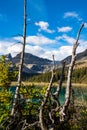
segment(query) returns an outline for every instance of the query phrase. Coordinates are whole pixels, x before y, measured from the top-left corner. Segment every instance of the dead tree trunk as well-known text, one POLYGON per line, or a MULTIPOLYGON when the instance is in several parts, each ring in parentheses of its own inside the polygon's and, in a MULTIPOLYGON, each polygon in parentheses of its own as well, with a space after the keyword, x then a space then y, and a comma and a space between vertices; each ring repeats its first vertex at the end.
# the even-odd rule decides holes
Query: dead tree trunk
POLYGON ((55 67, 54 54, 53 56, 53 65, 52 74, 48 88, 47 88, 45 96, 43 101, 42 102, 41 106, 40 107, 39 120, 40 126, 42 130, 47 130, 47 127, 45 126, 44 119, 44 115, 43 114, 45 105, 46 105, 48 98, 50 94, 53 81, 54 77, 54 71, 55 67))
POLYGON ((24 60, 24 56, 26 41, 26 0, 24 0, 24 25, 23 32, 24 30, 23 35, 23 48, 22 49, 20 62, 19 67, 18 81, 18 83, 15 94, 14 98, 13 107, 11 113, 12 117, 13 116, 15 112, 15 108, 17 107, 18 97, 20 89, 22 79, 21 75, 22 77, 23 64, 24 60))
MULTIPOLYGON (((50 104, 50 110, 46 110, 46 108, 45 107, 48 100, 48 98, 52 98, 50 96, 50 92, 51 94, 54 98, 53 97, 54 102, 58 102, 59 98, 58 100, 56 99, 60 97, 56 97, 56 95, 59 96, 60 91, 62 83, 63 78, 61 77, 60 81, 59 88, 57 88, 57 90, 53 95, 51 92, 51 87, 53 82, 54 72, 53 74, 54 70, 52 73, 52 75, 49 86, 48 87, 43 101, 40 108, 39 118, 39 122, 40 124, 41 130, 56 130, 61 129, 61 127, 64 123, 64 122, 68 121, 68 113, 70 101, 71 93, 71 83, 73 68, 75 64, 76 56, 76 50, 79 43, 78 42, 82 28, 83 28, 84 24, 82 24, 79 31, 78 32, 77 38, 76 41, 73 46, 72 53, 71 63, 68 71, 67 85, 66 88, 65 101, 63 105, 57 105, 57 107, 53 108, 51 105, 53 104, 50 104), (52 122, 49 124, 50 123, 46 124, 45 125, 44 118, 44 113, 45 109, 48 114, 49 112, 49 116, 47 120, 49 120, 52 122), (59 114, 58 118, 57 116, 56 118, 56 112, 60 113, 59 114)), ((65 66, 65 62, 63 66, 62 75, 63 75, 64 70, 65 66)))
POLYGON ((78 32, 77 38, 76 41, 73 46, 72 52, 72 56, 71 61, 68 72, 67 84, 66 88, 65 101, 63 106, 60 112, 61 117, 61 121, 65 121, 65 119, 68 108, 70 102, 71 90, 71 82, 73 69, 75 64, 76 56, 76 50, 79 44, 78 42, 82 28, 83 28, 84 24, 82 24, 78 32))
POLYGON ((66 61, 62 62, 62 70, 60 78, 59 84, 56 91, 53 95, 54 99, 58 101, 59 104, 58 104, 60 107, 60 102, 58 100, 61 89, 63 81, 64 72, 65 68, 65 62, 66 61))

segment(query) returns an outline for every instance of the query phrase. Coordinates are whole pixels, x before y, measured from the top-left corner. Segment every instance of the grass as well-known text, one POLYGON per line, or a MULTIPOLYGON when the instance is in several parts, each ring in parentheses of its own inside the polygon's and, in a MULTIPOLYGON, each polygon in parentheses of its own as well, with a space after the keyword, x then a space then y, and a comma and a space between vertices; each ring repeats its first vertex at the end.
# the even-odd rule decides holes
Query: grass
MULTIPOLYGON (((46 86, 50 83, 46 82, 28 82, 24 81, 26 82, 21 82, 25 85, 33 85, 46 86)), ((83 89, 83 87, 87 87, 87 84, 85 83, 72 83, 72 86, 78 87, 82 87, 83 89)), ((13 82, 12 81, 11 86, 17 86, 17 82, 13 82)), ((53 83, 54 86, 58 86, 58 84, 57 83, 53 83)), ((63 86, 66 86, 66 83, 63 83, 63 86)))

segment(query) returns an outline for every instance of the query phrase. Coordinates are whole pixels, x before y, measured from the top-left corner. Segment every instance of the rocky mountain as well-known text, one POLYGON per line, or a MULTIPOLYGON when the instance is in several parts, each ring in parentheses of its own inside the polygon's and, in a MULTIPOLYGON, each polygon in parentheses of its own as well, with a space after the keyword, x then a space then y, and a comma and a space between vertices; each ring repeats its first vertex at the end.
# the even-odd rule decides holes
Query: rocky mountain
MULTIPOLYGON (((25 53, 24 62, 24 66, 23 71, 27 73, 43 73, 41 72, 45 71, 45 69, 53 62, 50 60, 38 57, 29 53, 25 53)), ((21 53, 18 54, 14 57, 12 59, 12 63, 18 67, 20 62, 21 53)))
POLYGON ((9 61, 13 60, 12 59, 11 53, 10 53, 6 55, 7 60, 9 61))
MULTIPOLYGON (((24 63, 27 64, 33 64, 46 65, 51 63, 53 61, 50 60, 38 57, 29 53, 25 53, 24 58, 24 63)), ((14 58, 12 58, 13 63, 16 64, 20 62, 21 53, 17 54, 14 58)))
MULTIPOLYGON (((47 59, 41 58, 37 56, 33 55, 29 53, 25 53, 24 61, 24 65, 23 72, 28 73, 28 74, 31 73, 43 73, 41 72, 49 71, 51 69, 52 65, 52 61, 47 59)), ((80 66, 79 67, 81 66, 79 65, 84 66, 84 65, 87 66, 87 48, 86 50, 82 52, 77 54, 76 59, 76 64, 80 66)), ((20 62, 21 53, 17 54, 16 56, 12 58, 11 54, 8 54, 7 57, 8 61, 12 61, 13 65, 17 65, 15 66, 18 67, 20 62)), ((69 56, 64 59, 60 61, 56 61, 55 64, 56 62, 57 67, 61 67, 60 63, 63 61, 66 61, 67 66, 69 63, 70 65, 71 57, 72 56, 69 56)))
MULTIPOLYGON (((87 48, 86 50, 82 52, 77 54, 76 57, 76 64, 83 64, 87 62, 87 48)), ((66 64, 70 64, 71 60, 71 55, 67 57, 60 62, 65 61, 66 61, 66 64)))

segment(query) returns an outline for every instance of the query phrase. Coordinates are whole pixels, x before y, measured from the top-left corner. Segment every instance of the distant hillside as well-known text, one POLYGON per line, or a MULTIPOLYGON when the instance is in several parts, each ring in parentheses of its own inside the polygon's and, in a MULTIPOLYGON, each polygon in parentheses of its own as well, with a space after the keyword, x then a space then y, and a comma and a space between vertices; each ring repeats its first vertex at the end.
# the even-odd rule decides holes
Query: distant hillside
MULTIPOLYGON (((24 59, 24 63, 27 64, 34 64, 43 65, 47 65, 51 63, 53 61, 50 60, 38 57, 29 53, 25 53, 24 59)), ((21 53, 17 54, 14 58, 12 58, 13 63, 16 64, 20 62, 21 53)))
MULTIPOLYGON (((78 64, 83 66, 84 63, 87 67, 86 63, 87 65, 87 48, 86 50, 82 52, 77 54, 76 58, 76 62, 77 66, 78 64)), ((66 61, 66 64, 70 64, 71 60, 71 55, 67 57, 60 62, 65 61, 66 61)))
MULTIPOLYGON (((45 71, 45 69, 53 62, 50 60, 38 57, 29 53, 25 53, 24 60, 24 66, 23 71, 27 73, 43 73, 41 72, 45 71)), ((17 54, 13 59, 12 57, 12 63, 16 65, 18 68, 20 61, 21 53, 17 54)))
MULTIPOLYGON (((49 70, 50 71, 52 65, 52 61, 48 59, 41 58, 37 56, 33 55, 29 53, 25 53, 24 61, 24 65, 23 72, 28 73, 40 73, 45 72, 49 70)), ((86 50, 82 52, 77 54, 76 59, 76 67, 79 68, 83 67, 87 67, 87 48, 86 50)), ((7 60, 9 61, 13 61, 11 62, 18 67, 20 62, 21 53, 18 54, 14 57, 12 58, 11 54, 5 55, 7 56, 7 60)), ((64 59, 60 61, 57 61, 55 62, 57 66, 57 68, 62 66, 59 64, 63 61, 66 61, 67 66, 69 63, 70 65, 71 57, 72 56, 69 56, 64 59)))

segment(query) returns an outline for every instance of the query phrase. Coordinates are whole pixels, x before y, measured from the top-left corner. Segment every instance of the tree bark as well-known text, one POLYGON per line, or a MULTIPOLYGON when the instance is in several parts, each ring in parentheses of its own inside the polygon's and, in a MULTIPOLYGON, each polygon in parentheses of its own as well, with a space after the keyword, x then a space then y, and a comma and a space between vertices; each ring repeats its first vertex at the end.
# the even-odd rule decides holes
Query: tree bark
POLYGON ((52 74, 48 88, 47 88, 45 96, 43 101, 42 102, 41 106, 40 106, 39 119, 40 126, 42 130, 47 130, 47 128, 44 123, 44 114, 43 116, 44 108, 45 104, 46 105, 49 95, 50 94, 53 81, 54 77, 55 64, 54 55, 53 56, 53 65, 52 74))
MULTIPOLYGON (((62 62, 62 70, 60 78, 59 84, 56 91, 53 95, 55 100, 58 100, 61 89, 63 81, 64 72, 65 68, 65 62, 66 61, 62 62)), ((59 104, 60 104, 60 103, 59 102, 59 104)))
POLYGON ((55 108, 51 109, 51 112, 49 112, 49 116, 51 121, 52 121, 52 124, 54 124, 55 119, 52 118, 53 113, 55 113, 59 111, 60 109, 60 104, 61 106, 59 99, 59 95, 61 90, 63 79, 64 72, 65 66, 65 62, 66 61, 62 62, 62 70, 60 78, 59 84, 55 93, 53 94, 51 94, 54 101, 55 104, 56 102, 55 108))
POLYGON ((17 107, 18 99, 18 97, 21 85, 22 80, 22 76, 21 78, 22 74, 23 67, 24 59, 25 48, 26 42, 26 0, 24 0, 24 22, 23 35, 23 48, 22 49, 20 62, 19 67, 18 81, 18 85, 16 89, 14 98, 13 107, 11 113, 12 117, 13 116, 15 112, 15 108, 17 107))
POLYGON ((66 112, 68 108, 70 102, 71 90, 71 82, 73 69, 75 64, 76 56, 76 50, 79 44, 78 42, 80 35, 82 29, 84 25, 84 23, 83 23, 80 28, 78 32, 76 41, 73 46, 72 52, 72 56, 71 61, 68 72, 67 85, 66 89, 65 100, 62 110, 60 112, 61 118, 62 116, 61 121, 62 121, 66 120, 64 119, 66 114, 66 112))

